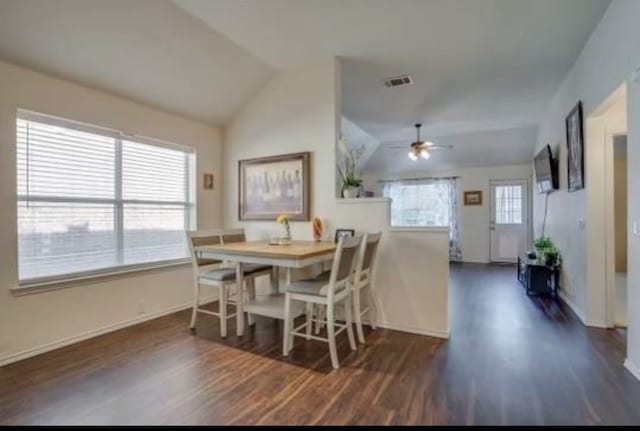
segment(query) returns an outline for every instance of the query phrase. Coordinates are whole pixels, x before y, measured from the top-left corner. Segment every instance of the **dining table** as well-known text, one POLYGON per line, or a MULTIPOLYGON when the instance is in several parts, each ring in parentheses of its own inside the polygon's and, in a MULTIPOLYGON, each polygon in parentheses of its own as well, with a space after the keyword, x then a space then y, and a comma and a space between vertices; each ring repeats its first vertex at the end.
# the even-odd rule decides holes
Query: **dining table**
POLYGON ((236 280, 237 286, 243 286, 245 277, 244 264, 254 264, 269 265, 273 267, 271 279, 271 295, 249 298, 246 302, 240 288, 237 297, 237 308, 236 313, 237 325, 237 335, 241 337, 244 333, 245 323, 244 312, 284 320, 284 295, 279 292, 279 268, 287 268, 287 282, 290 282, 291 270, 302 268, 317 264, 322 264, 332 259, 337 245, 333 242, 295 240, 287 244, 273 244, 268 241, 250 241, 198 246, 194 250, 204 258, 218 260, 233 263, 236 269, 236 280))

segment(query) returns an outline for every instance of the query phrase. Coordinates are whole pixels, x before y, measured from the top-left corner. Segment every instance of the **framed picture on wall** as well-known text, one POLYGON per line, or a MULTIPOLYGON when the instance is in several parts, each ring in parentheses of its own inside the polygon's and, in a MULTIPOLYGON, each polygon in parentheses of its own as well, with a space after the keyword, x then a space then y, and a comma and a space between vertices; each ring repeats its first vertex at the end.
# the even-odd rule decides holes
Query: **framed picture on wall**
POLYGON ((239 169, 238 208, 240 220, 265 220, 274 221, 280 214, 286 214, 290 216, 290 220, 306 221, 310 220, 310 152, 289 154, 244 160, 239 160, 239 169))
POLYGON ((465 191, 464 194, 464 205, 476 205, 481 206, 482 204, 482 191, 480 190, 475 190, 473 191, 465 191))
POLYGON ((568 191, 576 191, 584 188, 584 150, 583 119, 582 106, 580 100, 565 119, 566 127, 568 182, 568 191))

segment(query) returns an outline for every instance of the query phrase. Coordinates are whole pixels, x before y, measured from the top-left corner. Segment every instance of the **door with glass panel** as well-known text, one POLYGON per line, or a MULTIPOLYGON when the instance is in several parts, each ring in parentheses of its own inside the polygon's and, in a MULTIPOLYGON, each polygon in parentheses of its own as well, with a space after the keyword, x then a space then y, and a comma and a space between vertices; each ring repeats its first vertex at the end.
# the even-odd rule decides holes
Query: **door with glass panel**
POLYGON ((491 262, 515 262, 518 256, 526 251, 528 244, 528 180, 509 180, 507 181, 491 181, 490 251, 491 262))

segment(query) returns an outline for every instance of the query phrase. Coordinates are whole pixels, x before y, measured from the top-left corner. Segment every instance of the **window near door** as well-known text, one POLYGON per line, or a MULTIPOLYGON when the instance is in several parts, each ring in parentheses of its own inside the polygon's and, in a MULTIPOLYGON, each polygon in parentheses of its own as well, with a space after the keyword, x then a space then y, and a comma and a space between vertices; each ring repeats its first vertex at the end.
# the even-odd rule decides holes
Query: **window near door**
POLYGON ((417 226, 446 227, 450 226, 451 210, 450 212, 451 202, 450 183, 445 181, 416 183, 406 182, 390 182, 385 184, 383 194, 392 199, 391 208, 391 225, 400 227, 405 226, 417 226))
POLYGON ((522 224, 523 217, 522 214, 522 185, 509 185, 507 186, 496 186, 495 191, 496 195, 495 199, 496 211, 495 224, 522 224))
POLYGON ((129 136, 113 131, 20 110, 17 121, 17 174, 19 277, 21 284, 114 271, 137 266, 182 260, 190 255, 184 232, 195 226, 195 156, 192 150, 185 147, 129 136))

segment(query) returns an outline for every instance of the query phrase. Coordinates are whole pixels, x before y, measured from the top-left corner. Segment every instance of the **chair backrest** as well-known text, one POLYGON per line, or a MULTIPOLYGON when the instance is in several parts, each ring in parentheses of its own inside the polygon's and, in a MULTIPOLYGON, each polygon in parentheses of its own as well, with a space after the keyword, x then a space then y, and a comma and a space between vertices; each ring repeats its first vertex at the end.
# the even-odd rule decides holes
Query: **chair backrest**
POLYGON ((359 236, 348 238, 340 238, 336 250, 333 261, 330 278, 328 296, 331 297, 336 293, 348 287, 348 283, 351 281, 363 237, 359 236))
POLYGON ((356 270, 355 279, 356 283, 364 282, 365 284, 370 281, 376 261, 377 252, 381 237, 381 232, 369 233, 364 234, 358 259, 356 266, 356 270))
POLYGON ((219 264, 222 262, 218 260, 202 258, 196 251, 196 247, 210 245, 217 245, 222 243, 221 236, 221 232, 218 228, 214 230, 207 230, 187 232, 187 234, 194 270, 196 270, 200 267, 215 264, 219 264))
POLYGON ((225 244, 239 242, 245 242, 246 240, 245 232, 243 228, 239 228, 235 229, 226 229, 221 231, 222 244, 225 244))

